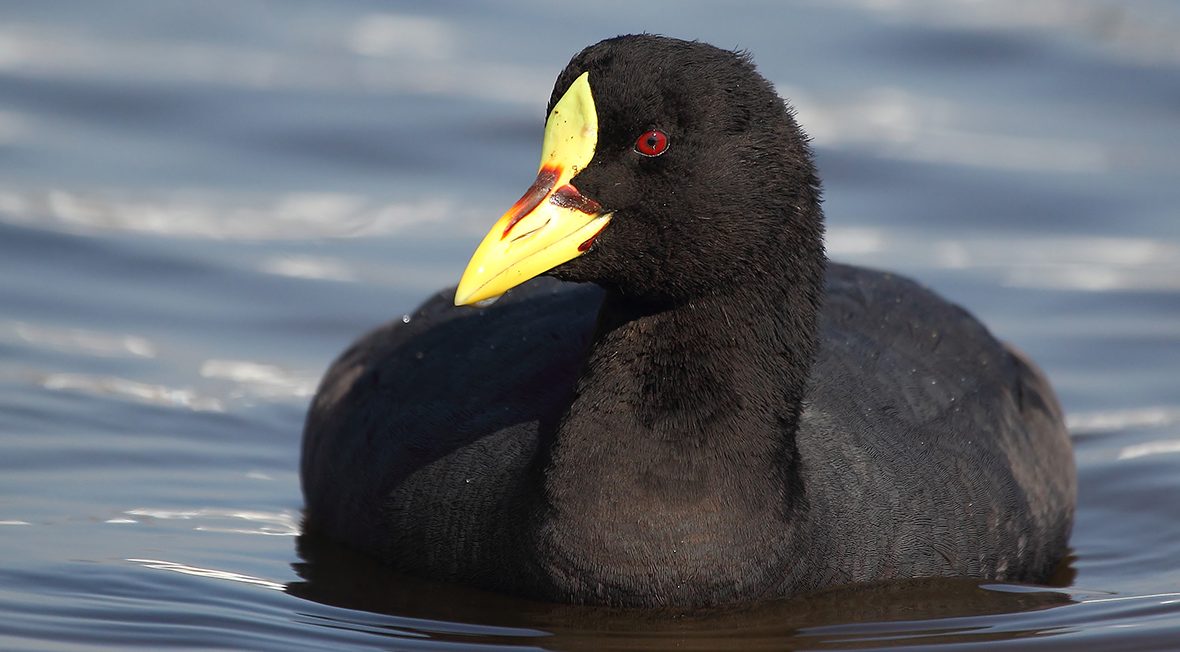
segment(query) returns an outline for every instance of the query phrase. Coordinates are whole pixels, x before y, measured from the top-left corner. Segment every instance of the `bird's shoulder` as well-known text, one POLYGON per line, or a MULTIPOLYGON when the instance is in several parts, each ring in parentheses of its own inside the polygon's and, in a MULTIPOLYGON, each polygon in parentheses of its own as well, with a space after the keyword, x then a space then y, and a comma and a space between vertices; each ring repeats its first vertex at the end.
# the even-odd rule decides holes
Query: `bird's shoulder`
POLYGON ((440 291, 407 317, 395 319, 363 336, 338 357, 326 373, 310 407, 304 434, 304 463, 314 465, 322 449, 339 458, 342 448, 354 450, 358 467, 381 468, 381 461, 363 456, 388 456, 390 465, 383 468, 387 478, 402 475, 388 472, 391 467, 412 467, 510 426, 535 423, 557 408, 573 386, 581 357, 588 344, 600 297, 598 289, 539 278, 511 292, 494 305, 483 308, 455 308, 452 303, 453 290, 440 291))
POLYGON ((914 281, 898 274, 833 263, 828 269, 825 299, 820 315, 820 344, 812 380, 812 398, 821 401, 830 394, 841 395, 853 390, 844 404, 862 405, 875 396, 899 404, 893 406, 916 420, 930 420, 943 410, 955 408, 963 393, 983 402, 998 399, 992 393, 1014 389, 1020 375, 1017 362, 981 322, 963 308, 914 281))
POLYGON ((1003 485, 1011 475, 1010 457, 1032 452, 1040 433, 1030 431, 1030 421, 1022 411, 1021 396, 1030 379, 1019 359, 966 310, 913 281, 894 274, 841 265, 829 267, 826 301, 820 317, 820 343, 810 382, 799 433, 799 445, 810 455, 853 474, 863 470, 867 484, 884 483, 902 488, 918 481, 936 484, 979 475, 1003 485))

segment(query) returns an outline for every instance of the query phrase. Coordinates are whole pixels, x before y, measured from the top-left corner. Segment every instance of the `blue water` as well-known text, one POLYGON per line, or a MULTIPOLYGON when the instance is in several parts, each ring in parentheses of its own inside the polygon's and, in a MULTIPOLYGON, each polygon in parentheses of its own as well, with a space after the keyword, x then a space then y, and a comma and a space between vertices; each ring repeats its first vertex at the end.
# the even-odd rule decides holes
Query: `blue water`
POLYGON ((72 1, 9 1, 0 6, 0 649, 413 649, 476 645, 565 649, 760 649, 992 644, 1063 649, 1166 648, 1180 640, 1180 155, 1180 6, 1165 0, 1128 3, 1111 0, 952 2, 914 0, 723 4, 665 2, 495 3, 72 1), (908 273, 967 307, 1046 368, 1069 414, 1080 472, 1080 502, 1071 562, 1051 588, 943 582, 886 592, 854 590, 804 600, 704 613, 637 613, 543 605, 394 577, 344 551, 314 549, 298 538, 301 502, 296 469, 304 408, 323 369, 357 334, 412 310, 429 292, 454 283, 483 232, 533 179, 551 81, 575 51, 606 36, 645 30, 749 49, 812 134, 824 179, 832 258, 908 273))

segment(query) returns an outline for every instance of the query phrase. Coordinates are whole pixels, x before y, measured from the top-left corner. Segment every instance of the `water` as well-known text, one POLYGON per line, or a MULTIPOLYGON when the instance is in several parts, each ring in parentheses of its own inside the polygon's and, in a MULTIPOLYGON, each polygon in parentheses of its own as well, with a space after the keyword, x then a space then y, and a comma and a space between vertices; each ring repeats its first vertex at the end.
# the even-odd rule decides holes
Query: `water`
POLYGON ((879 647, 987 642, 1055 649, 1180 647, 1180 156, 1180 8, 1168 1, 929 2, 914 0, 732 5, 602 2, 562 8, 535 1, 476 7, 449 3, 180 1, 12 2, 0 8, 0 618, 1 649, 418 649, 476 645, 566 649, 719 649, 879 647), (481 234, 533 179, 549 85, 573 51, 606 36, 643 29, 750 49, 813 135, 825 181, 833 258, 910 273, 969 308, 1046 367, 1068 411, 1079 464, 1081 495, 1071 563, 1049 588, 948 581, 842 592, 808 599, 701 613, 612 611, 539 604, 397 578, 352 555, 299 540, 298 442, 305 405, 328 361, 364 329, 408 312, 430 291, 454 283, 481 234))

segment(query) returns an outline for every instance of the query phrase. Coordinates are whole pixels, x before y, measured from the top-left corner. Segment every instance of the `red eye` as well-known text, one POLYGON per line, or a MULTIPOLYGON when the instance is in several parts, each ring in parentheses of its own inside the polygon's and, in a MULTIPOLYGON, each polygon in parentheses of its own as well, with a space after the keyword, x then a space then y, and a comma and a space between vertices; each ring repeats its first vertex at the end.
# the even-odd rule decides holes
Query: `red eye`
POLYGON ((637 140, 634 147, 635 151, 645 156, 652 157, 658 156, 662 154, 666 151, 668 144, 668 136, 663 132, 659 130, 651 130, 642 134, 637 140))

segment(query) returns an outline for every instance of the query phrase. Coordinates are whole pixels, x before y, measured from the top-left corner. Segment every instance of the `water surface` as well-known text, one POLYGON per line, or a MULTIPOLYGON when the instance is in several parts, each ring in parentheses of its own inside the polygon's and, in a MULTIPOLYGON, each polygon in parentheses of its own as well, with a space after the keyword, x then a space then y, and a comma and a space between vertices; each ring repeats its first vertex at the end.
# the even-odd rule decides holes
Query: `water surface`
POLYGON ((0 579, 0 649, 424 649, 474 645, 561 649, 828 649, 992 642, 1021 648, 1162 648, 1180 640, 1180 162, 1180 9, 1166 1, 933 2, 923 0, 724 4, 603 1, 578 7, 523 1, 480 7, 447 3, 70 1, 6 3, 0 10, 0 579), (455 282, 479 237, 532 180, 551 82, 575 50, 609 35, 645 30, 749 49, 813 136, 824 179, 832 258, 903 271, 961 303, 1045 366, 1067 409, 1079 464, 1080 502, 1071 561, 1048 588, 952 581, 845 590, 805 599, 697 613, 616 611, 541 604, 399 578, 353 554, 299 538, 298 450, 304 407, 329 360, 364 330, 410 311, 430 292, 455 282))

